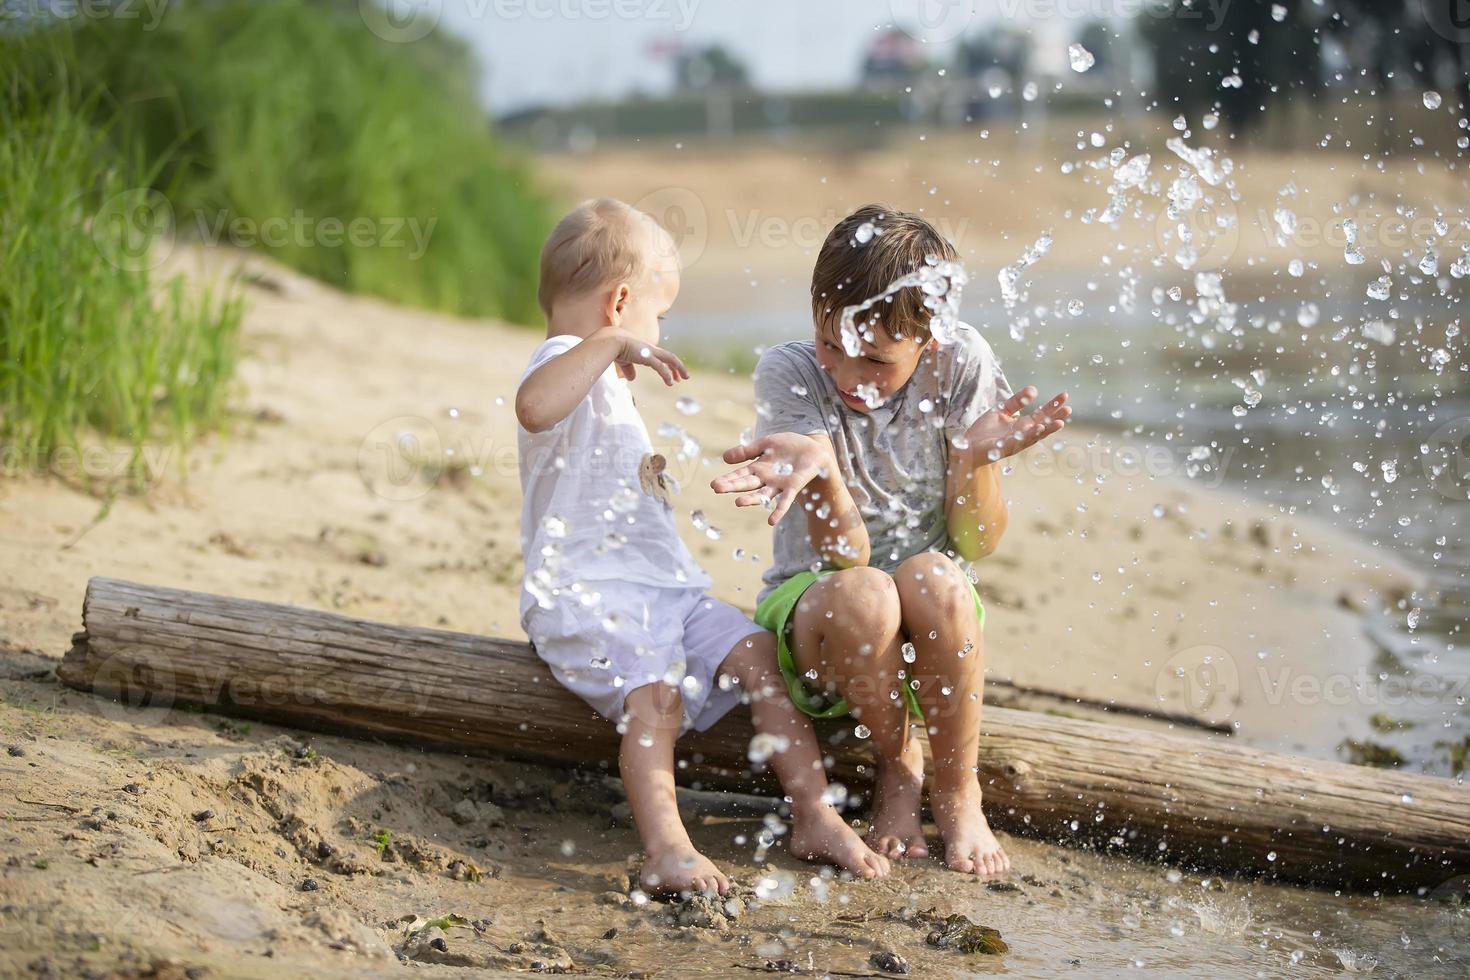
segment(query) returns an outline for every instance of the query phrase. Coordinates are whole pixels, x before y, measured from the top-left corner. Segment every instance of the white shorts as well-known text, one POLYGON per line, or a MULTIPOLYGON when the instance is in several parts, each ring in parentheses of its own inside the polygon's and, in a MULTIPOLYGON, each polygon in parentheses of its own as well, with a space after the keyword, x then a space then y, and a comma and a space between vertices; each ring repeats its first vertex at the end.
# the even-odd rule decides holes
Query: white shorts
POLYGON ((679 689, 684 715, 682 730, 706 730, 740 701, 741 689, 727 681, 719 684, 719 667, 741 639, 764 631, 736 608, 697 589, 662 588, 625 582, 589 582, 581 596, 566 592, 553 610, 533 607, 525 613, 523 625, 537 652, 561 684, 581 697, 606 718, 618 723, 623 717, 626 694, 644 685, 661 682, 679 689))

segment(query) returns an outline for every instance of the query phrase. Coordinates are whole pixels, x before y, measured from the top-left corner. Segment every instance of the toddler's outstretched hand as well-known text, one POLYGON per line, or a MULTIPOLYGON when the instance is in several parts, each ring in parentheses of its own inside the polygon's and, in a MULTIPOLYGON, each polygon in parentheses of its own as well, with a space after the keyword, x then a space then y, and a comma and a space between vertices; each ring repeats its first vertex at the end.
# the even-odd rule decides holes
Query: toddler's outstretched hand
POLYGON ((1071 414, 1067 392, 1062 392, 1036 411, 1026 415, 1020 414, 1035 401, 1038 393, 1034 386, 1026 386, 1016 393, 1001 406, 982 415, 967 431, 968 451, 979 460, 994 461, 1018 453, 1063 428, 1071 414))
POLYGON ((646 342, 630 333, 615 327, 604 327, 593 336, 604 335, 613 339, 620 345, 614 358, 619 375, 630 381, 635 378, 635 364, 642 364, 651 368, 658 374, 667 386, 673 386, 676 382, 690 379, 690 373, 678 356, 668 350, 646 342))

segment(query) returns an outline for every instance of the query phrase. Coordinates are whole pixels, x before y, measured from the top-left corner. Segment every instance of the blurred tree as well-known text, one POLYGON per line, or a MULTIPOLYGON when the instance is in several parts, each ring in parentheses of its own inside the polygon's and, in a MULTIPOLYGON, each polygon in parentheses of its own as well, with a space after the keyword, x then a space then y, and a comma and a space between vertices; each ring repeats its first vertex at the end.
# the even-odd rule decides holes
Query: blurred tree
POLYGON ((1023 78, 1027 73, 1031 54, 1030 39, 1028 35, 1008 25, 1003 25, 996 29, 963 39, 957 48, 956 65, 960 76, 978 78, 995 68, 1001 69, 1013 82, 1023 78))
POLYGON ((677 87, 686 91, 701 91, 712 88, 742 88, 748 84, 748 73, 745 65, 723 46, 717 44, 681 52, 675 60, 675 79, 677 87))
POLYGON ((1232 131, 1242 132, 1257 124, 1262 111, 1273 97, 1295 91, 1315 97, 1321 95, 1321 59, 1318 36, 1304 0, 1284 0, 1278 3, 1247 2, 1208 7, 1197 0, 1156 0, 1155 8, 1142 16, 1144 37, 1155 64, 1154 96, 1166 107, 1175 107, 1191 118, 1216 106, 1232 131))
POLYGON ((1102 22, 1094 20, 1085 24, 1078 35, 1077 42, 1093 55, 1095 60, 1093 69, 1107 74, 1114 68, 1119 59, 1119 54, 1115 47, 1120 41, 1118 35, 1102 22))
POLYGON ((1201 0, 1155 0, 1156 7, 1139 19, 1155 65, 1155 98, 1191 116, 1217 105, 1232 131, 1250 130, 1273 99, 1294 94, 1320 98, 1325 86, 1322 41, 1327 36, 1339 47, 1351 73, 1367 80, 1366 93, 1386 98, 1397 84, 1412 77, 1422 88, 1441 88, 1455 93, 1463 109, 1470 101, 1470 4, 1465 0, 1283 0, 1208 6, 1201 0))

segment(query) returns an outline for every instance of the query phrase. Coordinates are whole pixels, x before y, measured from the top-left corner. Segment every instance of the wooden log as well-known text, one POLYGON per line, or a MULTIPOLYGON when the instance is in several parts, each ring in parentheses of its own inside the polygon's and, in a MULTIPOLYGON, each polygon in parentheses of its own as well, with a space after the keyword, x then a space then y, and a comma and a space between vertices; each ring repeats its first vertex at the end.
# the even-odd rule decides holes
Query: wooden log
MULTIPOLYGON (((80 632, 58 672, 65 684, 160 713, 188 703, 302 728, 399 740, 437 749, 496 755, 558 765, 615 768, 618 737, 613 726, 560 686, 526 643, 438 630, 389 625, 282 605, 94 577, 88 585, 80 632)), ((986 709, 980 749, 988 816, 998 827, 1063 843, 1138 854, 1184 866, 1258 874, 1295 882, 1394 891, 1429 889, 1470 870, 1470 787, 1449 779, 1360 767, 1252 749, 1223 738, 1130 728, 994 707, 986 709)), ((751 790, 749 713, 742 707, 708 732, 688 735, 679 742, 680 782, 708 787, 751 790)), ((841 723, 822 726, 834 779, 865 793, 872 765, 869 745, 841 723)))

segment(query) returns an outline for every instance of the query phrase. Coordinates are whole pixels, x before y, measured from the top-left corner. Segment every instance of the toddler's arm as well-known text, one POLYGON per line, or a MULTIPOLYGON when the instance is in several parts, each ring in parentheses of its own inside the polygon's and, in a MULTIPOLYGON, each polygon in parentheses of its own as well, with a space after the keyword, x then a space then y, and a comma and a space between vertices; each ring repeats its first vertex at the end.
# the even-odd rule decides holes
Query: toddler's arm
POLYGON ((754 506, 774 502, 768 524, 776 526, 794 502, 801 501, 812 546, 828 565, 839 568, 867 565, 870 554, 869 538, 860 513, 841 476, 830 440, 824 433, 801 434, 787 432, 770 434, 752 443, 731 448, 724 453, 725 462, 749 464, 714 479, 710 485, 717 493, 740 493, 736 506, 754 506))
POLYGON ((610 364, 617 363, 620 374, 631 380, 635 376, 634 364, 644 364, 656 371, 667 385, 690 378, 689 372, 677 356, 666 350, 643 342, 629 333, 614 327, 604 327, 591 334, 574 347, 545 363, 523 381, 516 395, 516 413, 518 421, 529 432, 541 432, 554 426, 567 417, 585 397, 610 364))

